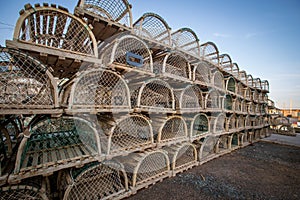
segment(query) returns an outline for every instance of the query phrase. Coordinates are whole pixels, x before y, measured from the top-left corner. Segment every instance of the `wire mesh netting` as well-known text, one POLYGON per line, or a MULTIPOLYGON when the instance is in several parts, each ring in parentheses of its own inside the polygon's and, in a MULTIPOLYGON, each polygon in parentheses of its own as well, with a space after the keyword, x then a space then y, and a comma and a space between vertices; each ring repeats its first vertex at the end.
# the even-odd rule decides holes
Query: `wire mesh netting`
POLYGON ((236 128, 237 124, 237 116, 234 114, 232 114, 228 119, 227 117, 228 121, 228 131, 232 131, 236 129, 237 127, 236 128))
POLYGON ((133 26, 135 34, 136 34, 141 37, 156 41, 163 44, 171 46, 171 41, 170 28, 164 19, 158 15, 153 13, 145 13, 142 17, 135 22, 133 26))
POLYGON ((224 79, 223 75, 220 71, 216 71, 213 75, 213 81, 212 81, 214 86, 220 89, 225 89, 224 84, 224 79))
POLYGON ((188 28, 182 28, 172 33, 171 37, 173 46, 174 46, 184 51, 192 54, 195 56, 199 57, 200 53, 200 49, 199 40, 195 32, 192 30, 188 28))
POLYGON ((206 95, 205 99, 206 103, 205 102, 206 106, 206 109, 222 109, 222 101, 220 95, 218 91, 214 89, 211 89, 206 95))
POLYGON ((239 80, 239 68, 237 64, 238 63, 233 63, 232 68, 232 74, 235 78, 239 80))
POLYGON ((176 173, 176 171, 181 170, 185 170, 188 168, 197 164, 197 151, 193 144, 189 143, 182 143, 184 144, 172 145, 173 146, 163 148, 164 150, 168 152, 169 160, 170 160, 171 170, 176 173))
POLYGON ((102 43, 99 47, 99 58, 101 59, 105 66, 109 66, 109 65, 113 64, 131 67, 137 68, 137 69, 149 72, 153 72, 153 65, 152 56, 149 48, 146 43, 137 37, 133 35, 127 33, 123 33, 108 39, 102 43))
POLYGON ((75 165, 81 163, 76 161, 84 161, 84 160, 100 154, 100 144, 97 132, 90 124, 90 123, 80 118, 63 116, 58 118, 43 118, 31 126, 30 133, 30 137, 24 137, 25 145, 20 148, 19 149, 18 155, 21 155, 20 160, 20 166, 16 166, 15 173, 26 171, 33 169, 47 170, 47 167, 54 165, 60 165, 60 168, 52 168, 52 170, 57 170, 64 167, 65 164, 68 167, 71 161, 75 165))
POLYGON ((51 74, 44 65, 35 59, 19 51, 0 47, 0 107, 6 109, 21 109, 44 108, 54 108, 57 104, 57 96, 56 85, 51 74))
POLYGON ((240 98, 235 98, 234 103, 234 110, 237 112, 241 112, 242 111, 242 107, 241 100, 240 98))
POLYGON ((221 113, 219 114, 215 117, 212 118, 215 120, 211 120, 212 125, 213 129, 212 129, 214 134, 218 134, 224 132, 225 132, 226 122, 226 117, 224 113, 221 113))
POLYGON ((191 124, 191 138, 196 138, 209 132, 210 130, 210 123, 208 118, 206 114, 200 113, 202 114, 197 114, 193 119, 192 123, 191 124))
POLYGON ((245 71, 240 71, 239 73, 239 77, 242 82, 246 85, 247 85, 247 75, 245 71))
POLYGON ((218 141, 218 151, 221 152, 229 149, 229 136, 225 135, 224 135, 220 136, 220 137, 218 141))
POLYGON ((264 80, 261 82, 262 86, 262 90, 267 91, 269 91, 269 82, 266 80, 264 80))
POLYGON ((109 155, 120 155, 124 154, 124 155, 137 150, 152 147, 154 143, 153 136, 152 126, 147 118, 141 115, 131 115, 125 116, 120 119, 115 120, 113 116, 99 116, 98 121, 100 128, 104 130, 105 134, 101 140, 102 148, 107 148, 103 151, 109 155), (116 120, 110 128, 106 128, 108 123, 113 122, 111 121, 116 120), (107 144, 104 144, 102 141, 106 141, 107 139, 107 144))
POLYGON ((149 110, 149 111, 154 110, 161 112, 171 112, 175 110, 175 100, 173 90, 170 85, 166 82, 158 79, 151 79, 147 81, 142 83, 137 88, 131 87, 130 86, 131 92, 131 104, 133 108, 143 108, 149 110))
POLYGON ((227 54, 224 54, 220 55, 220 64, 222 69, 227 72, 231 74, 232 74, 232 68, 233 66, 232 61, 229 55, 227 54))
POLYGON ((181 142, 182 140, 186 140, 188 139, 187 130, 187 126, 184 119, 180 116, 172 116, 167 119, 160 128, 158 133, 157 140, 158 143, 163 143, 172 142, 176 143, 177 142, 181 142))
POLYGON ((219 52, 217 47, 214 43, 210 42, 209 42, 202 44, 200 47, 200 57, 216 65, 217 67, 219 64, 219 52))
POLYGON ((86 166, 82 168, 76 169, 71 169, 70 173, 72 180, 67 188, 63 200, 72 200, 74 199, 78 200, 85 199, 111 199, 123 194, 128 190, 128 184, 125 171, 122 165, 114 161, 107 161, 103 163, 93 163, 92 165, 86 166))
POLYGON ((61 93, 61 97, 62 101, 65 105, 68 105, 68 109, 72 110, 72 112, 80 111, 85 112, 97 111, 97 110, 118 112, 131 109, 130 100, 130 92, 126 82, 122 77, 115 72, 107 70, 97 69, 92 69, 84 72, 80 74, 71 81, 66 83, 63 87, 63 93, 61 93))
POLYGON ((232 148, 236 147, 240 145, 240 137, 238 133, 234 133, 232 136, 231 142, 231 146, 232 148))
POLYGON ((224 109, 230 111, 234 110, 233 109, 233 100, 231 95, 229 94, 227 95, 225 95, 224 102, 224 109))
POLYGON ((216 147, 218 140, 218 138, 213 136, 209 136, 205 138, 201 145, 200 151, 199 154, 199 160, 201 161, 206 158, 216 153, 216 147))
POLYGON ((210 67, 208 63, 204 61, 202 61, 194 65, 193 76, 193 81, 195 81, 195 83, 202 85, 207 85, 211 83, 211 71, 210 67))
POLYGON ((165 76, 168 77, 175 78, 186 81, 191 79, 191 68, 189 63, 187 59, 182 53, 176 51, 168 53, 164 56, 159 56, 158 58, 154 58, 154 71, 156 74, 160 74, 165 76))
POLYGON ((226 84, 226 90, 231 92, 236 93, 236 82, 234 78, 233 77, 229 77, 231 78, 227 79, 226 84))
POLYGON ((254 85, 254 83, 253 78, 251 74, 248 74, 247 77, 247 85, 251 87, 255 86, 254 85))
POLYGON ((181 91, 176 96, 176 109, 182 113, 187 112, 191 113, 196 112, 200 112, 204 107, 202 92, 199 86, 197 85, 189 85, 181 91))
POLYGON ((124 24, 127 26, 131 27, 132 16, 131 15, 131 6, 128 2, 127 0, 116 0, 112 1, 108 0, 80 0, 79 5, 81 7, 86 10, 104 18, 108 19, 115 22, 119 22, 120 24, 124 24))
POLYGON ((44 6, 40 6, 32 7, 31 5, 27 4, 26 10, 21 15, 17 24, 18 25, 15 30, 15 37, 22 41, 38 45, 44 46, 70 51, 77 53, 90 55, 95 56, 96 51, 95 53, 94 49, 96 45, 94 37, 88 27, 81 20, 77 18, 72 14, 68 13, 66 9, 59 7, 57 8, 53 6, 49 7, 45 4, 44 6))

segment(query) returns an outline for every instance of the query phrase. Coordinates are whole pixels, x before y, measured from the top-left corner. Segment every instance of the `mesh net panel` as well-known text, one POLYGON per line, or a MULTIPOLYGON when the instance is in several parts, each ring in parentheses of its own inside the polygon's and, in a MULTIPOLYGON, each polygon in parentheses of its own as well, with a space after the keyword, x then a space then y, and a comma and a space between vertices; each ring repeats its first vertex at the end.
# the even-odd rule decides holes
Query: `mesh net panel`
POLYGON ((104 163, 86 169, 76 176, 74 181, 70 187, 69 185, 69 194, 63 199, 71 200, 75 199, 79 200, 84 199, 102 199, 106 197, 111 197, 115 194, 124 191, 126 187, 124 181, 122 173, 120 170, 120 167, 107 165, 104 163))
POLYGON ((231 57, 230 59, 229 55, 225 54, 226 55, 221 55, 220 58, 220 64, 224 71, 225 70, 227 73, 228 71, 231 75, 232 71, 232 66, 231 57))
POLYGON ((177 168, 183 166, 187 164, 195 161, 196 159, 197 161, 196 154, 195 150, 192 145, 183 145, 178 152, 176 159, 176 163, 175 168, 177 168))
POLYGON ((220 114, 215 120, 214 124, 215 132, 224 132, 225 130, 225 126, 226 116, 224 114, 220 114))
POLYGON ((5 108, 15 108, 50 107, 54 107, 54 95, 52 90, 53 86, 44 66, 43 66, 37 61, 33 58, 26 55, 18 51, 2 48, 0 48, 0 107, 5 108))
POLYGON ((60 118, 51 118, 38 122, 31 130, 31 135, 27 142, 24 150, 22 154, 21 163, 21 168, 26 169, 26 168, 35 167, 51 163, 53 164, 59 161, 74 159, 74 158, 78 159, 90 156, 91 155, 96 155, 98 152, 97 145, 97 141, 95 136, 95 132, 90 126, 87 122, 73 118, 66 118, 62 117, 60 118))
POLYGON ((21 30, 19 36, 19 40, 20 40, 40 45, 60 49, 87 54, 94 55, 93 48, 93 42, 87 28, 75 18, 65 13, 58 9, 54 10, 46 7, 42 7, 37 10, 33 8, 33 12, 28 16, 24 19, 21 30))
POLYGON ((206 99, 207 100, 206 105, 207 108, 212 109, 217 109, 221 108, 221 104, 220 97, 218 92, 214 90, 212 90, 206 95, 208 95, 206 99))
POLYGON ((194 119, 194 121, 192 129, 192 136, 194 137, 205 133, 209 131, 209 122, 207 116, 203 114, 201 114, 197 115, 194 119))
POLYGON ((47 199, 42 197, 37 190, 34 190, 29 187, 26 187, 22 188, 13 188, 3 191, 2 192, 0 187, 0 200, 18 200, 22 199, 27 200, 47 200, 47 199))
POLYGON ((234 93, 236 92, 236 85, 235 81, 232 77, 228 79, 227 86, 227 90, 234 93))
POLYGON ((200 49, 197 36, 195 34, 192 30, 188 29, 182 29, 172 34, 172 41, 173 45, 193 54, 199 56, 200 54, 200 49))
POLYGON ((185 121, 180 117, 171 117, 173 118, 169 118, 164 125, 164 126, 161 131, 161 137, 160 139, 163 143, 163 141, 174 140, 184 137, 186 137, 187 134, 185 126, 185 121))
POLYGON ((205 84, 206 84, 210 83, 211 77, 211 73, 209 65, 205 62, 200 62, 199 64, 195 66, 196 68, 194 73, 195 79, 195 81, 200 81, 200 83, 205 84))
POLYGON ((80 77, 80 79, 76 85, 74 92, 74 98, 72 103, 74 107, 87 107, 104 108, 108 108, 119 107, 130 108, 129 96, 126 85, 125 81, 118 75, 113 72, 107 71, 102 71, 98 70, 96 71, 92 71, 80 77))
POLYGON ((213 78, 214 82, 213 82, 215 87, 217 87, 223 89, 224 89, 224 78, 221 72, 218 71, 214 73, 214 77, 213 78))
POLYGON ((170 35, 168 29, 169 29, 162 18, 157 15, 150 13, 148 13, 139 21, 135 23, 134 28, 135 33, 140 36, 143 37, 158 41, 165 44, 170 45, 169 42, 170 35))
POLYGON ((183 91, 183 94, 181 98, 181 109, 187 109, 191 108, 197 110, 203 108, 202 102, 203 102, 202 98, 202 93, 199 87, 195 85, 192 85, 188 87, 183 91))
POLYGON ((111 148, 110 146, 111 153, 120 151, 125 150, 133 149, 147 145, 152 144, 152 139, 153 137, 150 125, 146 120, 145 118, 137 116, 132 116, 123 120, 118 124, 116 126, 112 134, 111 143, 111 148))
POLYGON ((203 145, 201 158, 204 158, 210 155, 215 153, 215 147, 217 143, 217 138, 213 137, 207 137, 209 138, 205 139, 204 144, 201 145, 203 145))
POLYGON ((214 44, 209 42, 209 43, 202 44, 200 48, 200 55, 203 57, 207 60, 217 65, 219 64, 219 54, 217 48, 214 44))
POLYGON ((226 95, 225 97, 224 108, 227 110, 232 110, 233 108, 233 101, 231 95, 226 95))
POLYGON ((130 26, 129 3, 125 0, 113 0, 115 1, 107 0, 85 0, 84 3, 85 3, 84 8, 91 12, 92 12, 98 15, 113 21, 117 21, 122 24, 125 24, 126 26, 130 26))

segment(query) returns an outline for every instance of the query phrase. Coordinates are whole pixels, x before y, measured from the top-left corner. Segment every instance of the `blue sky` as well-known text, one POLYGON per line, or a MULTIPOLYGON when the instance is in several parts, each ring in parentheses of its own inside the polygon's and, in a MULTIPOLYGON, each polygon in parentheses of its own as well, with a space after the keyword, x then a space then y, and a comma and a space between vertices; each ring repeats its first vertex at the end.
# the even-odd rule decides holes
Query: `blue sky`
MULTIPOLYGON (((195 31, 199 38, 201 43, 212 41, 218 46, 220 52, 229 54, 234 62, 238 63, 239 67, 255 77, 269 80, 270 84, 270 92, 269 97, 275 102, 277 107, 282 108, 287 107, 300 108, 300 0, 211 0, 207 1, 199 0, 187 0, 183 1, 165 0, 128 0, 132 5, 132 9, 134 21, 138 19, 144 12, 153 12, 158 14, 166 20, 173 31, 183 27, 188 27, 195 31)), ((34 1, 24 0, 11 0, 2 2, 2 8, 0 14, 0 45, 5 46, 5 39, 12 39, 13 27, 16 22, 19 15, 19 11, 28 1, 32 4, 46 2, 38 0, 34 1)), ((68 8, 72 13, 78 0, 52 0, 47 3, 55 3, 68 8)))

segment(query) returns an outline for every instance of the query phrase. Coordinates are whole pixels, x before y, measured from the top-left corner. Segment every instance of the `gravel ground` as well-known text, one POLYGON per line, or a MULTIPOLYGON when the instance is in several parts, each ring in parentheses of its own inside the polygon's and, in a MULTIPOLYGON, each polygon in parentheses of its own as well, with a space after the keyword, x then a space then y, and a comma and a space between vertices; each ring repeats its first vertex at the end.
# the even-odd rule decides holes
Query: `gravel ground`
POLYGON ((207 163, 184 172, 174 177, 167 179, 148 188, 139 191, 134 195, 126 199, 131 200, 149 199, 153 200, 194 199, 268 199, 285 199, 289 200, 296 199, 300 200, 300 147, 289 146, 264 142, 259 142, 213 160, 207 163))

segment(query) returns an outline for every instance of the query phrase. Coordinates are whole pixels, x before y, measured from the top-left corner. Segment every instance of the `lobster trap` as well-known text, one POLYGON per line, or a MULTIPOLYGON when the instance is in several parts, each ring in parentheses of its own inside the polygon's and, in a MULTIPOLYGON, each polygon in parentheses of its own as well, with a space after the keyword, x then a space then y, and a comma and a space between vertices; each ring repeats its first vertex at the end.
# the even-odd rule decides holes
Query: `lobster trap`
POLYGON ((109 112, 127 112, 131 110, 130 92, 126 82, 118 73, 109 70, 97 69, 91 69, 79 74, 69 81, 64 84, 61 91, 60 96, 63 105, 67 108, 64 110, 68 113, 80 113, 84 112, 88 113, 109 112))
POLYGON ((240 98, 238 97, 236 97, 233 101, 233 105, 234 109, 232 109, 236 112, 234 113, 241 114, 242 110, 242 102, 240 98))
POLYGON ((167 82, 157 79, 150 79, 148 80, 130 85, 129 83, 129 87, 131 91, 131 104, 135 111, 139 112, 143 112, 143 111, 151 113, 153 112, 162 113, 175 113, 175 98, 174 94, 173 89, 167 82))
POLYGON ((229 55, 227 54, 223 54, 219 56, 220 63, 221 69, 230 74, 232 74, 232 72, 233 64, 231 59, 229 55))
POLYGON ((149 48, 147 44, 136 36, 126 32, 126 33, 119 34, 106 40, 100 44, 99 49, 99 57, 104 65, 105 66, 109 66, 116 69, 120 71, 125 70, 125 72, 121 72, 126 76, 128 76, 128 79, 132 80, 131 79, 138 75, 140 76, 146 73, 149 77, 153 71, 153 66, 152 55, 149 48), (134 71, 139 72, 133 74, 134 71))
POLYGON ((213 89, 212 89, 207 92, 206 91, 205 100, 205 110, 208 111, 221 111, 223 107, 223 102, 222 98, 223 98, 217 90, 213 89))
POLYGON ((195 57, 199 57, 200 53, 200 46, 198 37, 194 31, 188 28, 182 28, 172 33, 171 36, 173 46, 174 46, 187 54, 189 54, 195 57))
POLYGON ((233 133, 231 136, 231 149, 235 149, 241 146, 242 146, 242 136, 241 134, 237 132, 238 133, 233 133))
POLYGON ((226 87, 225 85, 226 91, 232 92, 230 93, 234 94, 238 93, 236 91, 236 83, 235 79, 231 76, 227 78, 225 78, 225 83, 226 87))
POLYGON ((46 200, 50 199, 49 183, 47 179, 40 176, 34 178, 22 180, 20 183, 16 184, 8 185, 0 187, 0 200, 16 200, 25 199, 46 200))
POLYGON ((193 79, 194 83, 199 85, 210 86, 211 82, 211 71, 210 64, 208 62, 204 61, 199 61, 198 63, 194 64, 193 71, 193 79))
POLYGON ((162 118, 156 117, 152 119, 152 123, 155 134, 155 137, 157 144, 159 147, 167 145, 168 146, 172 144, 183 142, 188 140, 187 126, 185 121, 181 116, 177 116, 176 115, 165 118, 162 118))
POLYGON ((115 161, 106 161, 102 163, 92 163, 85 166, 81 168, 73 168, 64 176, 65 180, 61 180, 61 182, 66 182, 67 184, 63 199, 66 200, 96 199, 121 199, 125 197, 129 196, 128 183, 127 176, 125 171, 123 165, 115 161))
POLYGON ((201 44, 200 49, 200 57, 205 60, 209 62, 215 66, 215 67, 219 66, 220 61, 219 60, 219 52, 217 46, 212 42, 206 42, 208 43, 201 44))
POLYGON ((176 104, 175 102, 177 113, 197 113, 203 110, 204 108, 204 102, 202 92, 199 86, 197 85, 187 85, 184 89, 174 90, 174 91, 176 98, 176 104))
POLYGON ((134 193, 138 190, 153 184, 164 179, 165 178, 170 177, 170 164, 168 156, 166 152, 162 150, 154 150, 152 151, 146 151, 142 153, 133 153, 125 157, 120 157, 116 158, 119 162, 123 164, 128 178, 129 185, 134 193))
POLYGON ((132 15, 131 6, 127 0, 113 0, 115 1, 105 0, 98 1, 92 0, 79 0, 77 6, 74 11, 80 18, 87 19, 87 23, 93 27, 92 31, 97 41, 102 41, 110 37, 123 31, 129 31, 132 27, 132 15))
POLYGON ((226 126, 226 132, 235 132, 237 129, 238 119, 236 115, 234 114, 230 115, 227 119, 226 126))
POLYGON ((0 102, 1 114, 28 114, 49 113, 57 113, 61 111, 54 109, 58 107, 58 102, 56 82, 48 69, 42 64, 34 58, 17 50, 0 47, 0 102))
POLYGON ((85 22, 73 15, 69 13, 67 9, 60 6, 44 4, 43 6, 36 4, 34 8, 29 4, 25 5, 25 10, 20 10, 20 16, 16 24, 13 41, 7 41, 7 46, 17 47, 29 53, 33 56, 38 58, 42 62, 52 67, 54 71, 53 73, 55 77, 63 78, 72 76, 80 68, 82 61, 92 62, 96 62, 96 58, 98 54, 97 44, 94 36, 92 32, 85 22))
POLYGON ((184 54, 179 52, 180 51, 172 51, 165 54, 160 54, 155 57, 154 58, 154 70, 155 74, 157 74, 161 76, 161 78, 166 79, 166 78, 170 79, 172 79, 168 81, 177 82, 179 81, 184 82, 190 82, 191 80, 191 68, 190 64, 188 60, 184 54))
POLYGON ((228 112, 233 112, 233 101, 234 101, 231 95, 230 94, 226 94, 228 95, 225 95, 224 100, 223 106, 224 104, 224 110, 226 110, 228 112))
POLYGON ((108 158, 110 158, 121 155, 127 155, 132 152, 137 151, 141 151, 145 149, 153 147, 154 145, 153 131, 149 119, 142 115, 134 114, 130 115, 124 115, 120 117, 113 116, 109 115, 98 115, 99 132, 103 132, 103 134, 100 134, 101 147, 108 158))
MULTIPOLYGON (((133 30, 135 34, 142 38, 147 40, 150 43, 155 46, 157 46, 157 45, 154 44, 163 45, 169 47, 173 46, 172 45, 171 34, 171 29, 165 20, 160 16, 156 14, 152 13, 146 13, 138 19, 133 25, 133 30)), ((158 49, 159 51, 162 49, 158 49)))
POLYGON ((62 116, 58 118, 51 118, 45 117, 34 119, 30 126, 30 130, 24 131, 24 136, 18 149, 15 166, 14 174, 9 177, 12 181, 28 177, 39 175, 47 175, 64 168, 75 166, 79 166, 102 158, 99 137, 97 131, 90 123, 83 119, 75 117, 62 116))
POLYGON ((198 160, 197 151, 194 145, 190 143, 181 143, 183 144, 178 144, 163 148, 168 154, 170 162, 170 164, 173 176, 174 176, 178 173, 182 172, 191 168, 197 165, 198 165, 198 160))
POLYGON ((218 70, 214 72, 212 76, 212 82, 213 86, 222 91, 223 90, 225 89, 224 84, 224 78, 223 74, 219 71, 218 70))
POLYGON ((212 136, 207 136, 207 137, 202 139, 201 141, 201 145, 199 151, 199 155, 198 155, 200 163, 201 164, 210 160, 213 159, 217 152, 216 150, 217 150, 218 141, 218 137, 212 136))
POLYGON ((217 144, 217 148, 216 152, 219 153, 224 153, 230 151, 231 145, 230 136, 226 135, 221 135, 218 140, 217 144))
POLYGON ((195 115, 190 125, 190 139, 193 141, 201 138, 207 135, 208 134, 210 134, 210 121, 207 115, 203 113, 198 113, 200 114, 195 115))
POLYGON ((211 116, 210 120, 211 124, 211 128, 212 132, 214 135, 218 135, 224 133, 226 130, 226 117, 224 113, 220 113, 215 116, 211 116))

